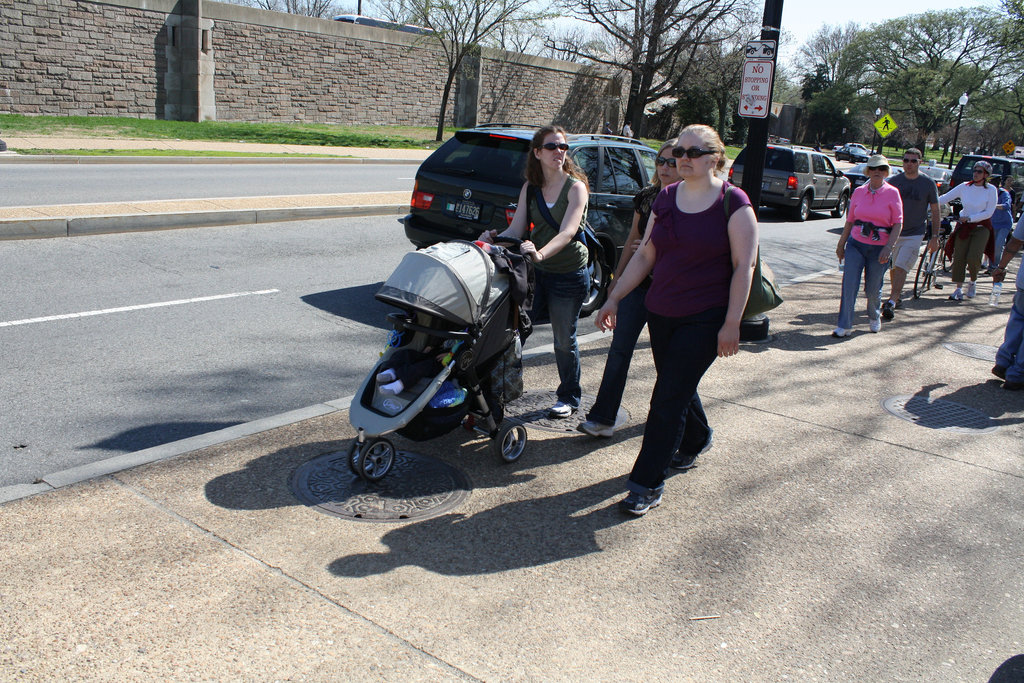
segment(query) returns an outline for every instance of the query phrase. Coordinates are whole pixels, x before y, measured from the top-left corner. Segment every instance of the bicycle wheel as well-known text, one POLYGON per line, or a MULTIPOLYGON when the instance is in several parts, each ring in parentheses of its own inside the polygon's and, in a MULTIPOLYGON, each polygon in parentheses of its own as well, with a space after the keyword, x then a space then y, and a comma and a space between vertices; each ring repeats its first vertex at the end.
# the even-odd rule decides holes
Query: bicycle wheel
POLYGON ((940 253, 941 249, 930 253, 926 249, 921 255, 915 276, 913 290, 913 298, 917 299, 933 285, 935 274, 934 269, 940 253))

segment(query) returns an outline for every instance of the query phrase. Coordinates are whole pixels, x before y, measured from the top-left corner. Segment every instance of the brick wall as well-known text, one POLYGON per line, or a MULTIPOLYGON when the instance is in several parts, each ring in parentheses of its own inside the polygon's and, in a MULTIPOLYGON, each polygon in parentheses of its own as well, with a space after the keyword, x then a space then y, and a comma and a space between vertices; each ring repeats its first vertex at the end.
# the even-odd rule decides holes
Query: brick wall
MULTIPOLYGON (((203 0, 202 18, 212 21, 211 40, 216 119, 240 121, 290 121, 406 125, 435 125, 446 71, 442 53, 427 38, 398 32, 259 10, 203 0)), ((0 112, 64 115, 108 115, 162 118, 166 101, 167 35, 176 0, 5 0, 0 6, 0 112)), ((574 130, 598 130, 611 76, 567 63, 485 49, 481 55, 479 121, 541 123, 554 120, 574 130)))

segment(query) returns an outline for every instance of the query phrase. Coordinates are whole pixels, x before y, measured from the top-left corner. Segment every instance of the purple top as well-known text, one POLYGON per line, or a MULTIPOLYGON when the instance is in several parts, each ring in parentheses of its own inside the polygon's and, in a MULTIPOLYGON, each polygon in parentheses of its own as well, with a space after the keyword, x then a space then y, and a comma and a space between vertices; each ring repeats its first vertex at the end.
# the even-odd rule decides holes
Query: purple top
MULTIPOLYGON (((683 317, 718 307, 728 306, 730 285, 733 272, 730 244, 727 231, 728 219, 725 214, 723 203, 725 184, 721 196, 710 208, 698 213, 683 213, 676 205, 676 191, 678 182, 665 187, 654 201, 652 208, 655 218, 650 238, 656 250, 656 258, 652 273, 652 283, 645 300, 648 310, 655 314, 670 317, 683 317)), ((750 206, 750 200, 740 188, 733 187, 730 197, 730 216, 744 206, 750 206)))

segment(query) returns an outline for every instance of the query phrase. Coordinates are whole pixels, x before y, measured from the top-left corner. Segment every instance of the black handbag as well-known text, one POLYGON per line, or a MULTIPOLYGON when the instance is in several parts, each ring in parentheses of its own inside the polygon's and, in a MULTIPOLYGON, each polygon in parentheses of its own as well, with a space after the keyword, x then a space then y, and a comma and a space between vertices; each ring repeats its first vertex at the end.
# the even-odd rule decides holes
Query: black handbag
MULTIPOLYGON (((745 320, 766 312, 779 306, 783 302, 774 279, 774 275, 769 267, 761 262, 758 246, 755 265, 752 276, 751 288, 742 318, 745 320)), ((732 186, 727 183, 724 194, 723 204, 727 223, 730 217, 729 210, 729 202, 732 186)))

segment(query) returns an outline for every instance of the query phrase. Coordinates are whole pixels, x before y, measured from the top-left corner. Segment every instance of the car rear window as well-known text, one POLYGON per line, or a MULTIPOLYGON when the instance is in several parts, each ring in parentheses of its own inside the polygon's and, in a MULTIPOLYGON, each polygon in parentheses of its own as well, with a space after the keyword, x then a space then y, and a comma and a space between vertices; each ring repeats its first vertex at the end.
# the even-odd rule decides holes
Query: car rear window
POLYGON ((789 172, 794 172, 794 167, 793 163, 794 155, 792 150, 781 148, 767 148, 764 168, 775 170, 789 172))
POLYGON ((460 132, 442 146, 423 163, 422 169, 426 171, 435 171, 455 175, 463 175, 518 187, 525 181, 525 165, 530 144, 529 140, 494 134, 487 134, 460 132))

